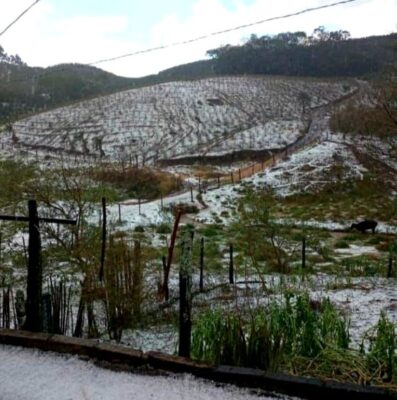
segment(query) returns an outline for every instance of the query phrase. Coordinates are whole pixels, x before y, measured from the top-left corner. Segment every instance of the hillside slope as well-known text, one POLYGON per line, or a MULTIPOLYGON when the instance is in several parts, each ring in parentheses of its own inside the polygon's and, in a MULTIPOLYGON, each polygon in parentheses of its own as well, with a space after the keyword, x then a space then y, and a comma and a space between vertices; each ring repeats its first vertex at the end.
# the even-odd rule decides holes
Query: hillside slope
POLYGON ((16 122, 6 128, 2 136, 3 147, 26 151, 39 150, 49 154, 66 154, 83 155, 108 159, 129 161, 140 165, 153 164, 162 160, 177 160, 187 162, 205 157, 214 157, 224 161, 231 155, 236 158, 243 156, 245 151, 252 153, 280 149, 293 142, 306 131, 310 122, 311 110, 342 98, 355 91, 355 83, 275 77, 220 77, 193 81, 184 81, 167 83, 116 93, 45 112, 16 122))

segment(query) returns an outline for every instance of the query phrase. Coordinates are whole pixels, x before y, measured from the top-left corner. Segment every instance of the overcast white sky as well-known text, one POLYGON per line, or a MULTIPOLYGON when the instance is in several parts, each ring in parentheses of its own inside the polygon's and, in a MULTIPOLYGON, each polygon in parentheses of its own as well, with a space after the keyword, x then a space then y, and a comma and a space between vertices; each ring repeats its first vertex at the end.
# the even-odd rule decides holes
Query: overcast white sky
MULTIPOLYGON (((197 37, 212 32, 308 8, 331 3, 336 0, 41 0, 36 6, 0 38, 0 44, 8 54, 19 54, 23 60, 32 66, 47 66, 67 62, 89 63, 98 60, 165 44, 197 37)), ((154 73, 169 67, 205 58, 205 51, 227 43, 237 44, 254 33, 260 35, 302 30, 310 33, 321 24, 331 30, 344 29, 350 31, 353 37, 359 37, 397 32, 397 0, 357 0, 356 2, 279 21, 263 24, 207 39, 191 44, 127 58, 99 65, 99 67, 119 75, 136 77, 154 73)), ((30 4, 34 0, 0 0, 0 31, 30 4)))

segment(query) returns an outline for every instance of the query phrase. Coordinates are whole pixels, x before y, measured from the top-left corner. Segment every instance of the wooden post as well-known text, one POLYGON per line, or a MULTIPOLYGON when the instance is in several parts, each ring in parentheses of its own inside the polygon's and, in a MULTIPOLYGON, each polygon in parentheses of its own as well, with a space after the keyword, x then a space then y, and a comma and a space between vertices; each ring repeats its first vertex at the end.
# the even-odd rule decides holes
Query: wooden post
POLYGON ((8 329, 10 329, 10 324, 11 320, 10 315, 10 287, 7 287, 7 289, 3 289, 2 313, 2 327, 8 329))
POLYGON ((306 266, 306 239, 307 238, 303 237, 302 242, 302 270, 304 270, 306 266))
POLYGON ((192 202, 194 202, 193 191, 193 189, 191 185, 190 187, 191 201, 192 202))
POLYGON ((136 319, 140 319, 141 315, 141 302, 140 300, 142 296, 143 271, 142 267, 141 246, 140 241, 136 240, 134 242, 134 254, 133 277, 133 291, 132 295, 133 309, 133 313, 136 319))
POLYGON ((201 238, 200 253, 200 275, 199 286, 200 292, 203 292, 203 282, 204 264, 204 237, 201 238))
POLYGON ((179 279, 179 349, 178 354, 179 356, 189 358, 190 356, 191 332, 191 270, 192 264, 191 260, 192 250, 192 238, 188 231, 185 235, 182 245, 182 250, 180 266, 179 279))
POLYGON ((102 233, 101 254, 101 259, 100 264, 99 279, 101 282, 103 281, 104 271, 105 256, 106 248, 106 222, 107 224, 106 217, 106 200, 103 196, 102 201, 102 233))
POLYGON ((389 258, 388 267, 387 278, 391 278, 393 273, 393 259, 391 254, 390 253, 389 258))
POLYGON ((230 255, 229 262, 229 283, 232 284, 234 283, 234 271, 233 254, 233 244, 230 244, 229 251, 230 255))
POLYGON ((199 175, 198 180, 198 188, 200 195, 201 193, 201 178, 199 175))
POLYGON ((141 200, 142 199, 138 198, 138 207, 139 215, 141 215, 141 200))
POLYGON ((165 301, 168 301, 169 297, 169 287, 168 283, 170 270, 172 262, 174 248, 179 224, 182 214, 181 210, 178 210, 176 215, 175 218, 173 230, 171 237, 171 240, 170 245, 168 249, 168 255, 166 267, 164 271, 164 275, 162 289, 162 294, 164 298, 165 301))
POLYGON ((118 207, 118 211, 119 221, 120 225, 122 221, 121 214, 121 205, 119 202, 118 207))
POLYGON ((167 268, 167 260, 166 256, 162 256, 162 267, 163 277, 165 274, 165 272, 167 268))
POLYGON ((43 332, 52 333, 60 333, 58 332, 54 332, 53 327, 53 317, 52 310, 51 297, 50 293, 44 293, 42 296, 42 303, 43 325, 42 330, 43 332))
POLYGON ((234 184, 234 181, 233 172, 229 173, 231 174, 231 183, 234 184))
POLYGON ((28 252, 29 256, 28 261, 27 291, 26 314, 26 321, 24 329, 31 331, 39 332, 42 331, 42 271, 41 248, 41 241, 39 229, 39 221, 37 209, 37 202, 34 200, 28 200, 29 220, 29 237, 28 252))
POLYGON ((29 222, 29 236, 27 268, 28 266, 27 285, 26 320, 23 329, 33 331, 41 331, 43 326, 42 313, 42 270, 41 247, 41 241, 39 227, 39 221, 43 221, 49 223, 66 224, 77 225, 75 220, 44 218, 39 218, 37 211, 37 202, 29 199, 28 204, 29 213, 28 217, 22 216, 16 216, 0 215, 0 220, 25 222, 29 222))

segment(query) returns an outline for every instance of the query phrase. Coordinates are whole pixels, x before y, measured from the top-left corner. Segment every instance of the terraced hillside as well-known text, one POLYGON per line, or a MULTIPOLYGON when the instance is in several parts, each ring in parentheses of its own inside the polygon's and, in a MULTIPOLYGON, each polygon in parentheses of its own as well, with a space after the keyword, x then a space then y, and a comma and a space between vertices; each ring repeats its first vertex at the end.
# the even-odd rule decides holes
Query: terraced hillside
POLYGON ((233 153, 238 155, 244 151, 263 151, 282 148, 295 141, 306 132, 310 123, 311 110, 336 101, 355 91, 355 85, 350 82, 270 77, 221 77, 194 81, 171 82, 117 93, 31 116, 2 129, 1 142, 3 151, 12 150, 13 155, 17 152, 43 152, 47 155, 81 154, 113 160, 125 160, 141 165, 153 164, 161 160, 170 160, 209 156, 224 156, 233 153))

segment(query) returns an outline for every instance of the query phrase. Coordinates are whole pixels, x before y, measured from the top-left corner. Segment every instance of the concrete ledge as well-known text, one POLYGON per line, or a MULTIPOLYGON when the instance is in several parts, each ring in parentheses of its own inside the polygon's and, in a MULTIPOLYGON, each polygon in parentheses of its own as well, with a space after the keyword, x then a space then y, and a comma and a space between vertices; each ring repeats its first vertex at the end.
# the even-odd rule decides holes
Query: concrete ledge
POLYGON ((193 361, 193 360, 182 357, 165 354, 160 352, 155 352, 151 351, 146 353, 149 365, 153 368, 172 372, 181 373, 189 373, 198 376, 212 379, 210 376, 213 374, 214 368, 213 366, 205 363, 193 361))
POLYGON ((267 373, 263 371, 255 369, 226 366, 218 366, 214 371, 212 379, 218 382, 230 383, 242 387, 260 388, 267 391, 276 391, 280 393, 301 397, 307 399, 336 400, 376 400, 397 399, 397 393, 388 392, 379 388, 361 386, 356 384, 342 383, 329 380, 323 381, 318 379, 299 377, 283 374, 267 373))
POLYGON ((51 351, 76 355, 94 360, 98 365, 113 366, 115 370, 133 370, 161 372, 188 373, 198 377, 221 383, 230 383, 241 387, 258 388, 268 392, 272 391, 311 400, 335 400, 397 400, 397 393, 373 387, 368 387, 352 384, 344 384, 329 380, 324 381, 312 378, 297 377, 289 375, 268 373, 257 369, 243 368, 228 366, 216 366, 158 352, 143 352, 125 347, 106 343, 98 343, 93 340, 15 330, 0 329, 0 344, 35 348, 45 351, 51 351))
POLYGON ((1 329, 0 332, 0 343, 4 344, 27 347, 30 348, 37 348, 46 351, 53 351, 61 353, 75 354, 76 355, 92 357, 95 352, 95 346, 94 342, 89 340, 43 333, 35 333, 26 331, 1 329))
POLYGON ((0 344, 4 344, 32 348, 36 348, 45 351, 51 351, 70 354, 87 357, 99 360, 125 364, 136 367, 147 364, 147 359, 143 352, 115 345, 102 343, 98 343, 94 340, 85 339, 42 333, 33 333, 28 331, 0 329, 0 344))

